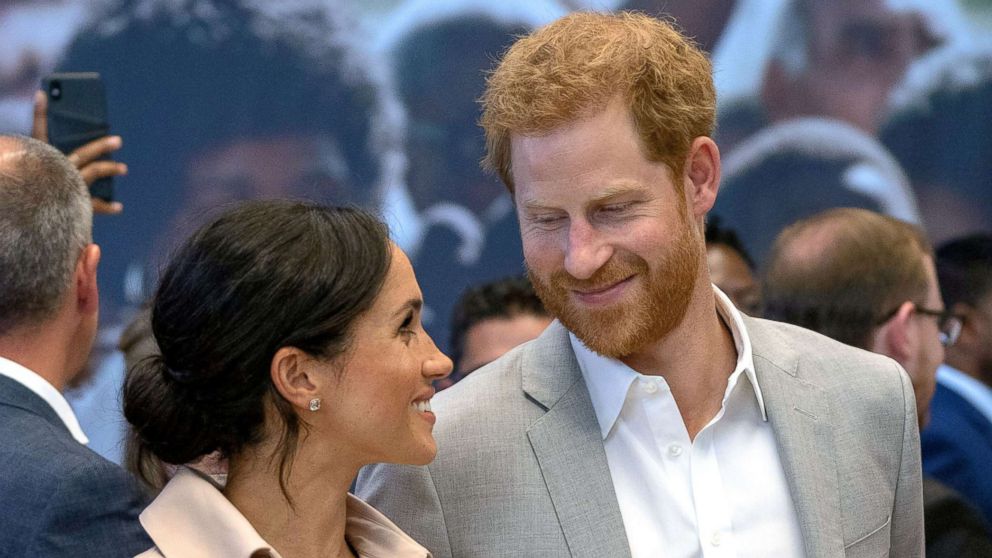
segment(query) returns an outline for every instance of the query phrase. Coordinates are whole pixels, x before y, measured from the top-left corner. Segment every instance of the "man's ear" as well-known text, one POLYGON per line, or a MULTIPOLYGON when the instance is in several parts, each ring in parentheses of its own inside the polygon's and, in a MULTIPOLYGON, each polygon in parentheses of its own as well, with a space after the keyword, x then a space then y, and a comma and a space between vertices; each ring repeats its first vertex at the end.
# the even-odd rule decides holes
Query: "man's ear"
POLYGON ((97 270, 101 254, 100 248, 94 244, 88 244, 82 251, 77 262, 74 276, 76 291, 76 303, 81 313, 90 314, 98 312, 99 308, 99 298, 97 280, 97 270))
POLYGON ((915 341, 910 331, 910 321, 915 310, 915 305, 911 302, 907 301, 900 306, 894 315, 881 326, 876 336, 873 351, 887 355, 901 364, 906 363, 913 353, 913 345, 915 341))
POLYGON ((720 185, 721 169, 720 155, 718 147, 711 138, 703 136, 693 140, 685 165, 683 182, 685 186, 685 191, 693 216, 698 219, 703 217, 714 205, 720 185))
POLYGON ((302 411, 309 408, 310 401, 315 398, 321 398, 319 386, 321 382, 315 373, 313 364, 317 360, 312 356, 295 347, 282 347, 274 354, 270 367, 270 373, 273 384, 280 395, 292 405, 302 411))

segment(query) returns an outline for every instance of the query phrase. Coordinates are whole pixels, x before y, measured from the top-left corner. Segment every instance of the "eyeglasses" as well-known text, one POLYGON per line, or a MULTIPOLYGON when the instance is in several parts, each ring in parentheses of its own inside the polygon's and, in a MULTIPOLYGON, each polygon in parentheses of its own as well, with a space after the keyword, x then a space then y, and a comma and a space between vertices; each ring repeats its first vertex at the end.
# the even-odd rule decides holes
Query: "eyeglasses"
MULTIPOLYGON (((950 347, 956 343, 960 335, 963 323, 961 318, 947 310, 940 311, 926 308, 922 306, 914 304, 914 312, 921 315, 937 318, 939 332, 938 337, 941 344, 945 347, 950 347)), ((876 322, 879 325, 885 323, 898 313, 899 309, 902 305, 900 305, 884 315, 885 316, 876 322)))
POLYGON ((944 347, 950 347, 956 343, 961 332, 962 326, 962 322, 961 318, 947 310, 939 311, 925 308, 920 306, 915 306, 915 312, 922 315, 934 317, 938 319, 939 336, 939 340, 944 347))

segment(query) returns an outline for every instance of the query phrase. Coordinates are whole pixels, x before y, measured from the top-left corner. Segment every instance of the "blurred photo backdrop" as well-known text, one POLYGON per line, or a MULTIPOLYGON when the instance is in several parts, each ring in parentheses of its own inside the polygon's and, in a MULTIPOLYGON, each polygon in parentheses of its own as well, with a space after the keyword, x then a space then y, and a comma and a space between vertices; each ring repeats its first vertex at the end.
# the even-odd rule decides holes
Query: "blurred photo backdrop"
POLYGON ((992 226, 992 0, 289 0, 271 3, 259 0, 0 0, 0 131, 29 133, 33 93, 52 71, 97 71, 104 77, 111 130, 125 142, 115 158, 128 164, 128 175, 115 180, 123 215, 97 217, 94 236, 101 247, 102 335, 88 380, 71 395, 94 449, 119 462, 122 432, 117 400, 124 364, 117 347, 124 327, 141 311, 172 248, 200 223, 233 201, 261 198, 299 198, 371 208, 383 214, 395 241, 409 253, 426 299, 425 325, 443 350, 448 346, 451 306, 467 286, 525 271, 514 207, 498 178, 480 169, 484 146, 477 103, 487 72, 514 38, 573 10, 638 10, 670 19, 711 54, 719 100, 717 140, 725 169, 715 212, 723 226, 734 229, 759 268, 772 238, 787 224, 832 206, 864 207, 923 225, 934 243, 992 226))

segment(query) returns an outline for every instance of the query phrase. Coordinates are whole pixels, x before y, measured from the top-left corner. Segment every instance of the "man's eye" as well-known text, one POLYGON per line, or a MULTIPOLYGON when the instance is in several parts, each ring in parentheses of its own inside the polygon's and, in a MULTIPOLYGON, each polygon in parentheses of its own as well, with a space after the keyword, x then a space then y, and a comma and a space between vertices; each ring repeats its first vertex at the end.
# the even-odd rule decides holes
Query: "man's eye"
POLYGON ((559 215, 551 214, 546 214, 544 215, 535 215, 530 217, 530 222, 540 225, 549 225, 557 223, 562 221, 563 217, 559 215))
POLYGON ((627 202, 623 203, 620 203, 605 205, 598 208, 596 212, 597 215, 608 218, 615 217, 623 217, 629 213, 634 204, 631 202, 627 202))

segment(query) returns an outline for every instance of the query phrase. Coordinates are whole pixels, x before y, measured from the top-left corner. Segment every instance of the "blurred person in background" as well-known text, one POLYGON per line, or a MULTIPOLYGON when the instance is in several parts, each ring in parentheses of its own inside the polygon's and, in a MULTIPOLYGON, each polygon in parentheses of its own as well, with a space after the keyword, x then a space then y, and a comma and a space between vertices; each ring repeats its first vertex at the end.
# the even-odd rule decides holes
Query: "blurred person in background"
MULTIPOLYGON (((826 211, 789 226, 779 235, 771 254, 764 283, 766 317, 805 327, 857 347, 891 357, 905 369, 912 381, 920 429, 924 428, 931 416, 930 406, 936 384, 937 367, 943 361, 945 348, 953 346, 961 330, 961 321, 943 302, 935 268, 933 250, 921 229, 904 222, 862 209, 843 208, 826 211)), ((992 544, 980 514, 959 495, 933 478, 924 477, 923 486, 927 557, 992 556, 992 544)), ((858 383, 872 383, 876 378, 864 377, 858 383)), ((851 384, 851 391, 862 389, 858 384, 851 384)))
POLYGON ((220 207, 239 200, 278 197, 307 198, 376 207, 379 200, 381 162, 379 154, 388 131, 380 129, 384 96, 373 64, 355 48, 334 11, 314 3, 299 3, 299 11, 271 13, 246 3, 185 0, 178 2, 111 2, 90 26, 80 31, 57 66, 60 71, 99 71, 106 82, 111 129, 128 140, 119 155, 129 163, 129 181, 142 185, 140 191, 121 189, 121 201, 132 210, 107 230, 108 241, 125 245, 127 258, 108 270, 108 293, 115 304, 133 306, 141 304, 163 258, 192 229, 220 207))
POLYGON ((511 199, 495 177, 483 171, 479 163, 485 151, 485 138, 478 122, 481 112, 477 101, 484 91, 486 74, 514 38, 560 14, 560 9, 548 2, 467 2, 430 0, 410 2, 397 10, 381 32, 379 46, 391 61, 396 90, 406 109, 406 140, 407 168, 405 186, 418 222, 401 224, 399 234, 413 234, 413 263, 422 284, 428 311, 425 316, 426 328, 445 346, 450 336, 450 318, 458 295, 470 286, 525 272, 519 230, 511 199), (412 226, 416 231, 401 230, 412 226))
POLYGON ((117 191, 128 212, 118 220, 101 224, 102 243, 106 249, 104 320, 92 383, 72 394, 84 426, 94 434, 94 449, 114 461, 121 462, 123 432, 119 395, 124 362, 114 353, 121 329, 145 298, 166 255, 200 223, 225 206, 239 200, 263 198, 300 198, 373 207, 378 206, 384 153, 393 148, 386 110, 391 102, 373 63, 357 52, 343 26, 341 13, 302 2, 298 11, 270 12, 238 3, 185 0, 181 2, 114 2, 74 39, 58 68, 67 71, 99 71, 106 83, 112 131, 127 139, 119 157, 128 162, 128 178, 117 191))
POLYGON ((954 0, 929 1, 907 0, 785 0, 774 18, 772 48, 764 65, 764 78, 756 96, 729 99, 721 103, 719 140, 728 154, 736 144, 765 125, 797 117, 820 116, 842 120, 873 136, 877 133, 890 101, 891 91, 901 80, 911 62, 939 44, 969 41, 970 33, 960 8, 954 0))
POLYGON ((0 132, 26 134, 32 129, 31 108, 35 93, 43 77, 52 71, 78 29, 87 23, 92 13, 92 3, 81 0, 5 0, 0 3, 0 68, 0 132))
POLYGON ((131 557, 149 544, 137 521, 145 500, 133 479, 124 471, 86 447, 88 439, 62 392, 82 374, 97 332, 99 310, 97 270, 102 250, 92 242, 92 204, 83 179, 70 160, 45 143, 25 137, 0 136, 0 472, 0 495, 0 553, 4 556, 108 556, 131 557))
POLYGON ((675 23, 686 36, 690 38, 705 52, 712 55, 722 34, 732 15, 737 0, 624 0, 616 6, 615 10, 636 10, 653 16, 674 18, 675 23))
POLYGON ((932 404, 932 421, 921 434, 924 471, 954 488, 984 512, 986 519, 992 518, 992 477, 989 473, 989 465, 992 461, 992 235, 981 234, 952 240, 937 249, 937 271, 944 300, 951 312, 962 320, 961 333, 957 343, 947 349, 945 363, 938 371, 936 392, 932 404))
POLYGON ((894 105, 880 134, 881 140, 904 168, 920 201, 923 221, 930 236, 938 244, 953 238, 979 233, 992 233, 992 106, 992 43, 980 48, 944 47, 913 64, 904 81, 894 93, 894 105))
POLYGON ((552 321, 528 278, 521 276, 513 276, 472 287, 463 293, 455 305, 452 318, 452 329, 449 353, 455 365, 455 372, 447 378, 438 382, 439 388, 443 389, 448 387, 522 343, 537 338, 552 321))
POLYGON ((722 226, 720 218, 715 216, 706 221, 705 236, 707 255, 707 264, 712 282, 727 295, 737 308, 748 315, 756 317, 760 316, 760 287, 754 275, 754 264, 741 243, 735 230, 722 226))
POLYGON ((794 221, 808 217, 833 207, 858 207, 886 214, 914 223, 919 223, 919 210, 909 182, 899 165, 878 141, 850 125, 840 121, 821 118, 800 118, 772 125, 749 138, 724 160, 721 193, 715 204, 712 214, 733 225, 744 247, 761 268, 768 251, 779 232, 794 221))

